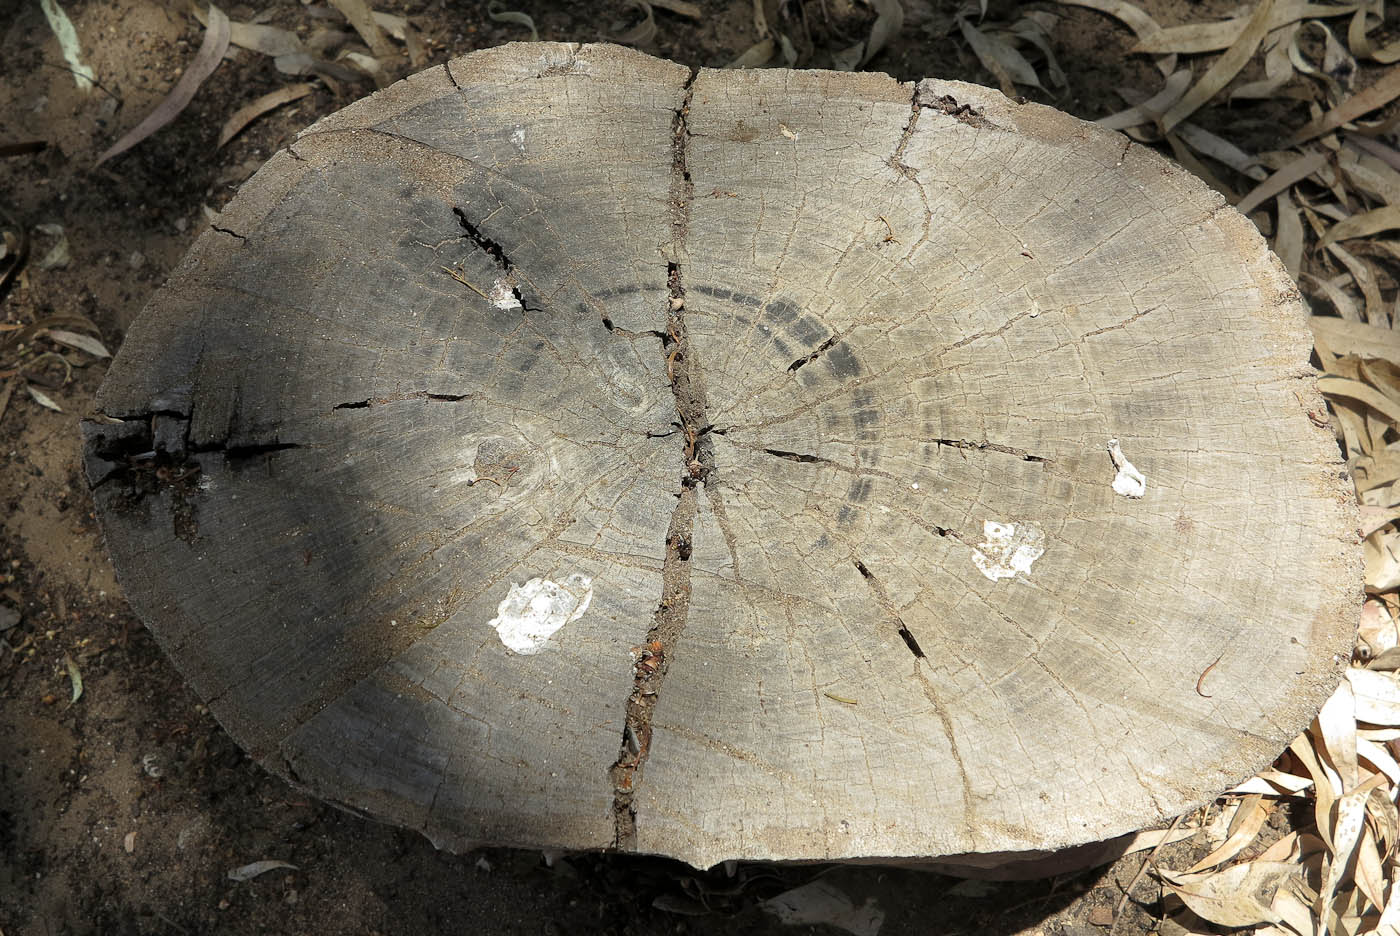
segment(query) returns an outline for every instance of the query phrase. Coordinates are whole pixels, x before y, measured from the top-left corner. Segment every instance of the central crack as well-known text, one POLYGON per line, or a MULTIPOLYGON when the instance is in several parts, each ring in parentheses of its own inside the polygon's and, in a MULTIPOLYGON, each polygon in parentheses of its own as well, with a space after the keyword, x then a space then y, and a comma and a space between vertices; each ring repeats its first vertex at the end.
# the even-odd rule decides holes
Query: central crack
MULTIPOLYGON (((662 594, 644 645, 632 648, 634 680, 626 704, 625 724, 618 757, 609 772, 614 791, 615 849, 636 851, 636 812, 633 800, 650 750, 653 714, 667 673, 675 657, 678 641, 685 629, 691 594, 690 561, 699 487, 715 468, 704 395, 685 322, 685 291, 679 262, 670 262, 667 269, 668 299, 666 332, 661 338, 667 377, 672 388, 684 444, 684 462, 676 504, 668 525, 662 575, 662 594)), ((687 115, 694 75, 685 85, 685 97, 673 120, 671 200, 673 247, 683 243, 688 231, 693 185, 686 164, 687 115)))

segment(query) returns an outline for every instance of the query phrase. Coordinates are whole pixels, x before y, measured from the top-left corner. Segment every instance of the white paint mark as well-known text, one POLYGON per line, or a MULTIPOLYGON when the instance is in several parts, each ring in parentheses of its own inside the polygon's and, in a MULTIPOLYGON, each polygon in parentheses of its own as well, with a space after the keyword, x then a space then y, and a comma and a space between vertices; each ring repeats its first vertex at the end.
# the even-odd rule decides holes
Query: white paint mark
POLYGON ((506 279, 496 279, 490 292, 490 297, 495 307, 504 310, 508 310, 522 308, 522 304, 516 297, 513 283, 506 279))
POLYGON ((507 648, 523 656, 539 653, 551 636, 567 624, 581 617, 589 607, 593 594, 591 579, 579 574, 572 574, 561 584, 543 578, 534 578, 521 585, 511 584, 508 594, 498 605, 497 616, 489 622, 507 648))
POLYGON ((1109 439, 1108 449, 1113 465, 1117 470, 1117 474, 1112 484, 1113 489, 1116 493, 1131 498, 1140 498, 1145 494, 1146 482, 1145 476, 1124 456, 1118 439, 1109 439))
POLYGON ((512 142, 520 152, 524 152, 525 146, 525 129, 522 127, 516 127, 512 133, 510 138, 512 142))
POLYGON ((1019 525, 988 520, 984 522, 984 542, 978 544, 973 553, 973 562, 986 577, 993 581, 1014 576, 1018 573, 1029 574, 1033 562, 1044 553, 1044 533, 1032 524, 1024 523, 1019 525))

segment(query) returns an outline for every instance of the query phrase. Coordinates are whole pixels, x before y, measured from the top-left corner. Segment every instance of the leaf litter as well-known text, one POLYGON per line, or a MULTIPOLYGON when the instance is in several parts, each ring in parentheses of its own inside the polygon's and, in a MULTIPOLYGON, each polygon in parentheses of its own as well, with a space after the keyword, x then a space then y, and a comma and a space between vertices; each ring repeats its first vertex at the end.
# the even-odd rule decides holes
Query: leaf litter
MULTIPOLYGON (((1227 197, 1258 226, 1301 288, 1310 309, 1320 395, 1297 393, 1301 415, 1335 434, 1354 480, 1362 517, 1367 601, 1360 610, 1357 644, 1345 678, 1310 726, 1272 766, 1223 795, 1211 851, 1189 867, 1167 868, 1150 859, 1164 892, 1160 933, 1214 933, 1218 927, 1252 927, 1266 936, 1400 935, 1400 855, 1396 849, 1400 784, 1400 425, 1400 217, 1400 67, 1400 43, 1381 3, 1324 4, 1290 0, 1260 0, 1235 9, 1227 19, 1163 26, 1130 0, 1058 0, 1061 6, 1088 7, 1119 20, 1137 38, 1133 53, 1152 56, 1161 76, 1155 86, 1119 89, 1127 107, 1098 121, 1144 144, 1170 147, 1180 163, 1227 197), (1230 106, 1256 100, 1275 101, 1295 119, 1275 131, 1276 149, 1253 152, 1233 136, 1240 124, 1230 106), (1303 804, 1306 811, 1277 815, 1286 803, 1303 804)), ((1002 62, 1000 71, 978 54, 992 75, 1025 85, 1002 62)))

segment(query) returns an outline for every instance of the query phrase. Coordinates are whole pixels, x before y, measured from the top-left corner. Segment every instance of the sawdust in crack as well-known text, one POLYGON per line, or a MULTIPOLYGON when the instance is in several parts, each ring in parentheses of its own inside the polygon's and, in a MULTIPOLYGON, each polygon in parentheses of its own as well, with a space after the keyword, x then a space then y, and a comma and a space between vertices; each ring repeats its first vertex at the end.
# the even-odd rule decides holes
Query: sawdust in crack
MULTIPOLYGON (((614 848, 628 852, 636 849, 636 813, 633 801, 651 745, 653 714, 680 638, 685 629, 691 593, 691 554, 698 500, 698 485, 705 482, 715 467, 704 395, 685 322, 685 290, 680 263, 674 257, 667 266, 668 300, 666 331, 660 338, 667 376, 674 396, 684 457, 676 503, 667 530, 662 577, 662 595, 643 646, 633 648, 633 683, 625 704, 626 718, 618 756, 609 772, 614 792, 614 848)), ((673 251, 678 251, 688 234, 693 184, 686 165, 687 119, 695 73, 691 73, 682 102, 673 119, 671 196, 673 251)))

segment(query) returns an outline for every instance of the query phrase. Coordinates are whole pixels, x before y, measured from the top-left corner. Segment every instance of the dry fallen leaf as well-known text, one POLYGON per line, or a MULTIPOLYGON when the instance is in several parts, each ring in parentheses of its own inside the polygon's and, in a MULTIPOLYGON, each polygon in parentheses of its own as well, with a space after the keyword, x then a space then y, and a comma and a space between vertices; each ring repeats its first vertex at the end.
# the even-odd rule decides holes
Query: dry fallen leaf
POLYGON ((1269 27, 1269 17, 1274 5, 1274 0, 1260 0, 1244 29, 1226 52, 1213 63, 1197 84, 1184 95, 1162 118, 1162 128, 1165 133, 1191 115, 1223 89, 1240 72, 1253 56, 1269 27))
POLYGON ((97 358, 108 358, 112 355, 99 340, 90 336, 62 329, 49 329, 45 332, 50 339, 61 344, 81 350, 97 358))
POLYGON ((209 22, 201 47, 193 60, 185 70, 177 84, 147 117, 110 147, 99 157, 96 164, 99 165, 131 148, 174 119, 188 104, 201 84, 218 66, 229 45, 229 20, 217 6, 209 4, 209 22))
POLYGON ((1191 874, 1159 870, 1163 882, 1197 915, 1212 922, 1232 927, 1281 922, 1271 906, 1275 893, 1284 881, 1299 874, 1297 866, 1291 863, 1257 861, 1233 866, 1222 871, 1191 874))
POLYGON ((380 27, 366 0, 330 0, 332 6, 341 12, 354 30, 360 35, 374 56, 382 63, 392 58, 396 52, 380 27))
POLYGON ((229 870, 227 874, 228 879, 235 882, 245 882, 269 871, 280 869, 298 870, 297 866, 280 860, 263 859, 229 870))
POLYGON ((259 116, 285 104, 303 97, 311 93, 314 86, 308 83, 297 83, 282 88, 264 95, 236 111, 224 122, 216 148, 222 147, 245 127, 259 116))
POLYGON ((1317 119, 1310 122, 1294 134, 1288 145, 1298 145, 1337 128, 1387 104, 1400 95, 1400 70, 1388 70, 1372 86, 1351 96, 1317 119))
POLYGON ((47 394, 30 383, 25 385, 31 397, 42 406, 56 412, 64 412, 61 406, 47 394))

